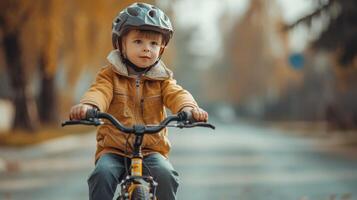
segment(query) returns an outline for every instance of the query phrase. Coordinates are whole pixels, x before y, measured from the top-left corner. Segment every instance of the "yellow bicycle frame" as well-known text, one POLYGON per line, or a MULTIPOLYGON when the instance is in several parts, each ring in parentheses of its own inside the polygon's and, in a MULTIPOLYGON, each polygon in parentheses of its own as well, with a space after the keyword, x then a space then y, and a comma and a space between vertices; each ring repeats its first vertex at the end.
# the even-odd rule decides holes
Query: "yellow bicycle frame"
POLYGON ((131 167, 131 175, 134 176, 142 176, 142 158, 132 158, 131 161, 132 164, 131 165, 132 169, 131 167))
MULTIPOLYGON (((139 157, 135 157, 131 159, 131 175, 134 176, 142 176, 142 173, 143 159, 139 157)), ((128 189, 129 196, 131 196, 134 189, 140 184, 136 184, 134 183, 133 185, 132 183, 128 189)), ((158 200, 156 199, 158 198, 154 197, 155 200, 158 200)), ((150 190, 149 188, 146 189, 150 190)))

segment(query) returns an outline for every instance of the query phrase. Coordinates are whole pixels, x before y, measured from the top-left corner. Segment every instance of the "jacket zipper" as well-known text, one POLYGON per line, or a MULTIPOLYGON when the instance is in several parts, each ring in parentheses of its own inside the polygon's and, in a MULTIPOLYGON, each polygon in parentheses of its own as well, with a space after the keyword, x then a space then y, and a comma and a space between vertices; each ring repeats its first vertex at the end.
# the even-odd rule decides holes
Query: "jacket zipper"
MULTIPOLYGON (((135 123, 133 124, 139 124, 139 119, 136 113, 137 113, 138 102, 138 99, 142 98, 140 96, 140 82, 141 78, 140 75, 135 78, 135 87, 136 93, 134 101, 135 101, 134 104, 134 110, 135 114, 134 115, 134 119, 135 123)), ((130 148, 133 149, 134 147, 133 148, 134 142, 134 137, 131 137, 130 139, 131 141, 129 143, 130 148)))
POLYGON ((139 76, 141 75, 137 76, 136 81, 136 85, 137 93, 138 95, 138 90, 140 86, 140 84, 141 76, 139 76))
POLYGON ((145 124, 144 115, 144 101, 143 97, 140 101, 140 102, 141 116, 145 124))
MULTIPOLYGON (((137 101, 135 104, 135 105, 139 105, 140 112, 138 113, 141 114, 141 118, 143 118, 143 100, 140 94, 141 75, 138 75, 135 82, 136 87, 136 91, 137 101)), ((138 117, 136 117, 136 121, 139 122, 138 117)))

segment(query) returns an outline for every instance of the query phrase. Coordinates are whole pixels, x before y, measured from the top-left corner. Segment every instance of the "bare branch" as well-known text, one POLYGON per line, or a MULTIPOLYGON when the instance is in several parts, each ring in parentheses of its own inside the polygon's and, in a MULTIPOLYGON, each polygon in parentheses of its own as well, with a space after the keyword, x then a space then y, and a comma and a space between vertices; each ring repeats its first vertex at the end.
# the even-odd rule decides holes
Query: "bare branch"
POLYGON ((289 25, 285 25, 284 28, 284 30, 290 30, 294 28, 298 25, 302 23, 305 24, 311 25, 311 22, 313 18, 321 15, 322 13, 323 12, 327 10, 332 6, 335 1, 336 0, 332 0, 328 1, 329 2, 325 4, 320 6, 320 7, 311 13, 301 18, 295 22, 289 25))

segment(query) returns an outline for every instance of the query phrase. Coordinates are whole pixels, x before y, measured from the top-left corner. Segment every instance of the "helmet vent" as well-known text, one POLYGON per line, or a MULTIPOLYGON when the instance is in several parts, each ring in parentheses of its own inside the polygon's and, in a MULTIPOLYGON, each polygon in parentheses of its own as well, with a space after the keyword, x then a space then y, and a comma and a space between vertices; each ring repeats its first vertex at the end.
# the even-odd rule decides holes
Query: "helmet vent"
POLYGON ((137 3, 137 7, 138 6, 142 8, 146 8, 146 6, 142 3, 137 3))
POLYGON ((148 13, 150 17, 155 17, 156 13, 154 10, 150 10, 152 11, 148 11, 150 12, 148 13))
POLYGON ((138 16, 139 14, 139 13, 135 8, 129 7, 128 9, 127 7, 127 12, 132 16, 138 16))

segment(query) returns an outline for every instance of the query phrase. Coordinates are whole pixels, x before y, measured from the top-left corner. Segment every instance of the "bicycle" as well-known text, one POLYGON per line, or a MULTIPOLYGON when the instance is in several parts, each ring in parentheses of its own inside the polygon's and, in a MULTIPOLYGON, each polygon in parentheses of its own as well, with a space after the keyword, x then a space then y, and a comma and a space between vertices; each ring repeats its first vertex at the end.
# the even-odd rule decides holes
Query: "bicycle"
POLYGON ((119 130, 124 133, 130 134, 134 134, 135 136, 133 152, 130 159, 131 159, 130 174, 128 169, 126 169, 128 176, 119 183, 120 189, 120 194, 116 200, 157 200, 156 195, 156 191, 158 184, 151 175, 144 176, 142 172, 143 166, 143 157, 141 149, 143 138, 145 134, 156 134, 164 128, 169 127, 181 128, 204 127, 215 129, 215 126, 209 123, 203 122, 194 122, 190 112, 181 112, 176 115, 171 115, 167 117, 158 125, 133 125, 133 127, 127 127, 121 124, 116 118, 109 114, 104 112, 101 112, 95 109, 89 109, 86 114, 86 119, 80 120, 71 120, 63 122, 62 126, 83 124, 81 125, 88 125, 99 126, 105 123, 99 119, 106 119, 119 130), (178 122, 175 124, 170 124, 170 122, 178 122))

